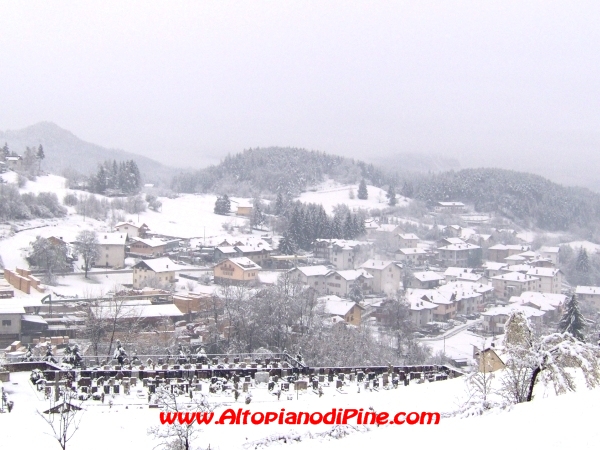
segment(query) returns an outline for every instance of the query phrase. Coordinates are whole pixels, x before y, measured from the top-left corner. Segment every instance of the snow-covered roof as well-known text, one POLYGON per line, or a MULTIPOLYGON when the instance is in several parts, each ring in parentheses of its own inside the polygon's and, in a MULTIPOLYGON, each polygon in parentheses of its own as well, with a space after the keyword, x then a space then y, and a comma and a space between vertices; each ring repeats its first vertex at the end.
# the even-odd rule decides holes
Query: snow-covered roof
POLYGON ((436 309, 438 305, 423 299, 416 296, 411 296, 406 300, 409 304, 412 311, 417 311, 429 309, 436 309))
POLYGON ((410 233, 406 233, 404 234, 399 234, 399 237, 403 239, 404 240, 420 240, 420 239, 416 234, 410 233))
POLYGON ((471 268, 452 267, 448 267, 444 273, 444 276, 449 277, 447 276, 455 277, 461 274, 466 273, 470 273, 474 270, 471 268))
POLYGON ((427 254, 427 251, 423 249, 419 248, 400 248, 396 251, 405 255, 413 255, 417 254, 418 255, 422 255, 427 254))
POLYGON ((392 261, 377 260, 373 259, 369 259, 359 267, 366 269, 383 270, 385 269, 390 265, 395 263, 392 261))
POLYGON ((452 282, 445 285, 438 287, 437 290, 444 293, 454 294, 456 300, 459 300, 467 298, 477 298, 483 295, 475 289, 475 284, 473 283, 452 282))
POLYGON ((165 240, 157 238, 150 238, 144 239, 135 237, 131 239, 136 242, 140 242, 150 247, 159 247, 167 244, 170 243, 178 241, 177 239, 171 240, 165 240))
POLYGON ((512 262, 519 262, 526 261, 527 258, 524 257, 519 255, 512 255, 505 258, 503 259, 509 263, 512 262))
POLYGON ((439 206, 450 207, 454 206, 463 207, 465 206, 465 204, 461 202, 438 202, 438 204, 439 206))
POLYGON ((481 274, 475 273, 459 273, 456 278, 459 280, 469 281, 476 282, 480 280, 483 276, 481 274))
POLYGON ((325 301, 325 311, 329 314, 340 316, 344 316, 352 310, 352 308, 356 306, 364 310, 360 305, 352 301, 330 299, 325 301))
POLYGON ((558 274, 561 270, 554 268, 548 268, 541 267, 537 268, 532 268, 529 272, 528 270, 527 274, 532 276, 547 277, 553 277, 558 274))
POLYGON ((492 317, 497 316, 510 315, 514 311, 520 311, 524 313, 528 317, 540 317, 544 315, 546 311, 542 311, 533 307, 523 305, 514 303, 504 306, 497 306, 483 312, 482 315, 492 317))
POLYGON ((101 245, 125 245, 127 237, 127 233, 102 233, 98 235, 98 243, 101 245))
POLYGON ((466 242, 460 238, 456 237, 449 237, 442 239, 447 243, 452 245, 452 244, 456 245, 461 244, 466 244, 466 242))
POLYGON ((467 243, 462 243, 460 244, 452 244, 442 247, 438 248, 438 250, 445 250, 454 251, 469 250, 478 249, 482 247, 473 244, 467 243))
POLYGON ((25 314, 25 311, 24 307, 11 302, 6 304, 2 301, 0 301, 0 314, 25 314))
POLYGON ((512 272, 517 272, 526 273, 533 268, 530 264, 516 264, 508 266, 502 269, 503 271, 512 272))
POLYGON ((513 296, 509 299, 509 303, 524 304, 531 304, 543 311, 550 311, 554 310, 566 302, 567 298, 564 294, 553 294, 527 291, 522 293, 519 297, 513 296))
POLYGON ((32 323, 36 323, 46 325, 48 324, 46 320, 42 317, 38 315, 33 315, 23 314, 21 318, 23 322, 24 321, 32 323))
POLYGON ((163 305, 135 305, 119 306, 119 310, 116 309, 115 305, 95 307, 91 308, 92 312, 96 317, 103 318, 107 318, 114 317, 116 313, 118 317, 134 319, 138 318, 173 317, 180 317, 184 315, 175 304, 165 304, 163 305))
POLYGON ((226 260, 231 262, 239 267, 244 270, 251 270, 256 269, 260 270, 261 268, 260 266, 248 258, 246 257, 240 257, 236 258, 230 258, 226 260))
POLYGON ((221 247, 216 247, 217 250, 224 254, 237 254, 235 247, 231 246, 223 246, 221 247))
POLYGON ((431 281, 440 281, 445 279, 443 275, 439 273, 431 271, 424 271, 422 272, 414 272, 413 275, 415 278, 422 282, 431 281))
POLYGON ((540 280, 539 279, 526 274, 524 274, 517 272, 511 272, 493 277, 492 276, 492 280, 514 281, 517 282, 527 282, 536 280, 540 280))
POLYGON ((146 266, 151 270, 156 273, 168 272, 180 269, 180 267, 169 258, 167 257, 162 257, 160 258, 143 260, 137 263, 133 268, 140 268, 146 266))
POLYGON ((256 245, 250 245, 236 246, 235 248, 242 252, 243 253, 248 253, 264 251, 272 251, 272 250, 271 246, 267 244, 263 245, 264 244, 260 243, 256 245))
POLYGON ((408 301, 412 301, 413 298, 422 299, 426 300, 435 304, 453 304, 453 292, 446 292, 433 289, 408 289, 406 297, 408 301))
POLYGON ((484 268, 490 270, 500 270, 508 265, 506 263, 496 262, 486 261, 483 265, 484 268))
POLYGON ((325 276, 332 270, 327 267, 323 265, 318 265, 314 266, 297 267, 289 271, 299 270, 303 274, 308 277, 313 276, 325 276))
POLYGON ((148 226, 144 223, 123 222, 122 222, 119 222, 113 227, 118 228, 125 226, 126 226, 138 229, 143 227, 147 227, 148 226))
POLYGON ((600 287, 594 286, 577 286, 575 292, 576 294, 591 295, 600 295, 600 287))
POLYGON ((365 278, 370 279, 374 277, 363 269, 358 269, 356 270, 340 270, 331 272, 330 276, 338 275, 347 281, 353 281, 357 279, 362 276, 365 278))
POLYGON ((488 250, 512 250, 524 252, 529 250, 531 248, 530 247, 526 245, 522 245, 508 244, 509 245, 501 244, 497 244, 488 248, 488 250))

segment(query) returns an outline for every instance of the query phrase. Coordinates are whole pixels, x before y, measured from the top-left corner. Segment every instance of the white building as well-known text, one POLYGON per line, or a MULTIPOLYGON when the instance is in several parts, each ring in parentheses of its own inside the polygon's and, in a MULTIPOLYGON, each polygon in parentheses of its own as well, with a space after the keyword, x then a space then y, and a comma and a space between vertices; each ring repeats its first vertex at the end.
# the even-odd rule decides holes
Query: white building
POLYGON ((540 279, 540 283, 538 288, 538 292, 548 293, 555 294, 560 294, 562 286, 562 273, 559 269, 551 268, 540 267, 538 268, 534 268, 528 271, 527 274, 540 279))
POLYGON ((594 286, 577 286, 577 287, 575 292, 579 301, 600 310, 600 287, 594 286))
POLYGON ((443 263, 449 266, 464 267, 468 267, 470 259, 476 256, 477 252, 481 253, 481 247, 473 244, 465 243, 461 244, 452 244, 438 248, 439 256, 443 263))
POLYGON ((327 293, 326 276, 332 271, 328 267, 321 265, 316 266, 296 267, 289 271, 290 276, 293 280, 313 288, 318 292, 322 294, 327 293))
POLYGON ((326 277, 327 289, 327 293, 346 298, 348 297, 354 285, 357 285, 361 290, 363 294, 371 292, 373 276, 361 268, 357 270, 340 270, 330 272, 326 277))
POLYGON ((373 276, 372 285, 372 289, 373 293, 378 294, 382 293, 384 294, 391 295, 397 292, 400 288, 400 284, 402 281, 403 271, 400 265, 392 261, 388 261, 369 259, 359 267, 373 276))
POLYGON ((125 246, 127 237, 127 233, 104 233, 98 235, 98 245, 99 253, 98 258, 94 261, 95 267, 105 267, 120 268, 124 266, 125 256, 125 246))
POLYGON ((541 287, 541 283, 540 278, 534 277, 529 275, 516 272, 511 272, 494 277, 491 279, 495 294, 498 298, 507 300, 513 296, 519 296, 526 291, 540 291, 541 287))
POLYGON ((179 266, 167 257, 162 258, 142 260, 133 267, 133 289, 140 289, 145 286, 155 284, 162 285, 174 283, 176 281, 175 277, 175 273, 179 266))
POLYGON ((417 248, 418 244, 420 240, 418 236, 412 233, 408 233, 402 234, 403 233, 399 234, 398 235, 398 243, 400 248, 417 248))

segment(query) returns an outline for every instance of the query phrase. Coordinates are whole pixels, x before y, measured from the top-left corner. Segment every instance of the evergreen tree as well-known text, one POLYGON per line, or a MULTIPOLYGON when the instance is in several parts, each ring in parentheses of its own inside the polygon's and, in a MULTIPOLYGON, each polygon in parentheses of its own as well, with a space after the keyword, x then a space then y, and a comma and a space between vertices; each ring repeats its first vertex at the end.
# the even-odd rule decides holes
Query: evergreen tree
POLYGON ((394 206, 397 204, 397 200, 394 186, 390 185, 387 192, 386 196, 388 199, 388 205, 390 206, 394 206))
POLYGON ((260 199, 256 198, 253 202, 252 214, 250 218, 250 225, 252 228, 256 228, 264 224, 265 220, 265 217, 263 213, 260 199))
POLYGON ((414 191, 413 183, 405 181, 403 185, 401 193, 404 197, 411 198, 413 197, 414 191))
POLYGON ((275 204, 275 209, 274 213, 278 216, 283 214, 284 212, 285 207, 282 193, 278 192, 275 204))
POLYGON ((222 215, 226 215, 230 213, 231 206, 230 201, 226 193, 225 195, 221 196, 218 197, 215 203, 214 212, 216 214, 222 215))
POLYGON ((36 157, 39 163, 38 167, 38 171, 41 170, 41 163, 44 158, 45 160, 45 154, 42 145, 40 144, 37 150, 37 152, 36 157))
POLYGON ((586 325, 585 320, 579 308, 578 300, 574 294, 567 304, 565 311, 558 324, 558 332, 563 333, 567 332, 574 336, 578 340, 583 342, 585 341, 583 331, 586 325))
POLYGON ((1 150, 2 150, 0 153, 1 159, 3 160, 10 155, 10 151, 7 143, 5 141, 5 143, 1 150))
POLYGON ((359 185, 357 197, 358 197, 358 199, 364 200, 368 199, 368 192, 365 180, 363 179, 362 179, 359 185))
POLYGON ((361 289, 359 284, 355 282, 351 287, 349 294, 349 298, 356 303, 358 303, 364 299, 364 296, 361 289))
POLYGON ((279 242, 278 248, 279 252, 285 255, 291 255, 295 254, 296 250, 296 246, 293 240, 287 232, 285 232, 279 242))
POLYGON ((590 277, 591 267, 589 257, 586 250, 581 247, 575 262, 575 280, 577 284, 582 285, 590 285, 590 277))

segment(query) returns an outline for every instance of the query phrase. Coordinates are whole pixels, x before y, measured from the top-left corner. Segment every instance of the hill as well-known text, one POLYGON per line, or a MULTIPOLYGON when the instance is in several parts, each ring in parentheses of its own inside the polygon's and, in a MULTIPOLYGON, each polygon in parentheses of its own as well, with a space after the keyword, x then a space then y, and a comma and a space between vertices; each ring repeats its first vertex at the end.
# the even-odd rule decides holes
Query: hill
POLYGON ((321 152, 295 148, 270 147, 246 150, 233 156, 229 155, 220 163, 197 171, 178 175, 174 178, 172 186, 176 191, 189 193, 200 192, 215 192, 249 196, 257 192, 274 194, 280 192, 285 195, 296 196, 310 186, 320 183, 329 178, 341 183, 358 183, 363 177, 373 186, 383 186, 389 178, 382 170, 370 164, 339 156, 331 155, 321 152))
POLYGON ((6 142, 11 150, 17 153, 22 154, 27 146, 37 148, 40 144, 44 147, 45 157, 42 168, 50 173, 61 174, 65 169, 70 168, 86 175, 96 171, 98 164, 106 160, 115 160, 119 161, 134 160, 138 166, 143 176, 145 182, 154 183, 168 182, 178 171, 149 158, 117 149, 109 149, 82 140, 69 131, 61 128, 52 122, 42 122, 19 130, 0 131, 0 141, 2 146, 6 142))
POLYGON ((483 168, 485 169, 469 169, 417 176, 402 189, 404 194, 432 205, 438 201, 460 201, 474 205, 475 210, 483 212, 495 212, 527 227, 537 227, 547 230, 565 230, 583 228, 594 232, 600 219, 600 195, 585 188, 563 186, 537 175, 501 169, 483 168))

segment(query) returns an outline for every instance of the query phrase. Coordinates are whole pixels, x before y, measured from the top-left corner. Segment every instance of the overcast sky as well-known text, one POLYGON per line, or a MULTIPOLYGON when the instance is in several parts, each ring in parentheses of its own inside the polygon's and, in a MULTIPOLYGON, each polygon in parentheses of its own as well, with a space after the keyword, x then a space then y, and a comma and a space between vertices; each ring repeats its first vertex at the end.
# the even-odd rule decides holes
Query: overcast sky
POLYGON ((0 0, 0 130, 18 129, 43 120, 52 121, 90 142, 144 154, 169 164, 189 167, 211 158, 257 146, 298 146, 357 157, 404 152, 432 152, 457 157, 463 166, 491 165, 532 170, 551 175, 588 168, 600 150, 600 2, 502 1, 295 1, 189 1, 140 2, 124 1, 23 2, 0 0))

